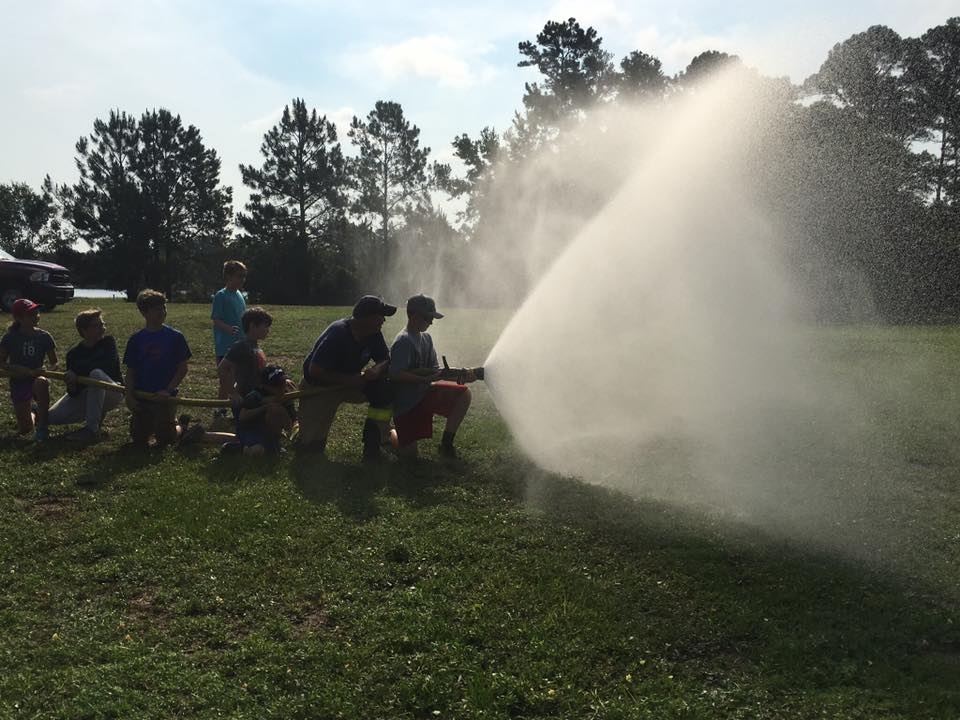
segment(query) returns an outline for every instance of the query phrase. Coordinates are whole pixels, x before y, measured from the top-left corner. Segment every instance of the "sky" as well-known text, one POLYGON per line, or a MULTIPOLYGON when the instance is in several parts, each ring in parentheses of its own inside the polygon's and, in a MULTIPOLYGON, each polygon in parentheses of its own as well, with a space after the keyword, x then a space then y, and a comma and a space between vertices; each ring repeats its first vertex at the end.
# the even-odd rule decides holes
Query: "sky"
POLYGON ((464 132, 474 136, 486 125, 504 131, 521 102, 525 82, 537 80, 535 70, 517 67, 519 41, 533 40, 546 21, 572 18, 596 28, 616 62, 635 48, 660 58, 668 75, 681 71, 696 54, 711 49, 734 53, 766 75, 787 75, 797 83, 816 71, 833 45, 874 24, 885 24, 905 36, 916 36, 960 12, 957 0, 811 0, 807 2, 672 0, 488 0, 482 3, 279 0, 0 0, 0 182, 25 182, 37 188, 47 173, 58 183, 76 181, 74 144, 95 122, 117 108, 139 116, 144 110, 165 107, 199 129, 205 143, 222 158, 222 182, 234 188, 234 210, 241 210, 248 194, 241 184, 238 164, 261 164, 260 141, 292 98, 298 97, 338 124, 343 136, 352 116, 366 116, 378 99, 400 102, 408 119, 421 129, 421 143, 432 148, 432 159, 450 162, 452 138, 464 132))

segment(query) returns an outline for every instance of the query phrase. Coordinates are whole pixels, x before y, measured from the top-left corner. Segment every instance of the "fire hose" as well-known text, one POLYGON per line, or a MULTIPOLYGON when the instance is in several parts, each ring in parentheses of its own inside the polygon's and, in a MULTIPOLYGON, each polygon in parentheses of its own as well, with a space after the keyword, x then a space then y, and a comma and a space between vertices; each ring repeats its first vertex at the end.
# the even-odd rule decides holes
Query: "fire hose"
MULTIPOLYGON (((173 396, 135 390, 134 395, 139 399, 156 402, 175 403, 179 405, 198 407, 229 407, 231 403, 229 399, 210 399, 173 396)), ((477 379, 482 380, 484 376, 483 368, 450 368, 444 355, 443 360, 444 368, 439 370, 440 379, 453 381, 463 385, 468 373, 471 369, 477 379)), ((334 386, 315 386, 286 393, 282 397, 283 402, 325 393, 342 388, 336 384, 334 386)), ((84 376, 76 376, 76 384, 122 393, 127 390, 123 385, 95 379, 84 376)), ((36 377, 33 372, 25 369, 0 368, 0 376, 17 377, 36 377)), ((42 376, 66 382, 66 373, 53 370, 43 370, 42 376)), ((413 371, 420 375, 435 374, 438 370, 427 368, 422 368, 413 371)))

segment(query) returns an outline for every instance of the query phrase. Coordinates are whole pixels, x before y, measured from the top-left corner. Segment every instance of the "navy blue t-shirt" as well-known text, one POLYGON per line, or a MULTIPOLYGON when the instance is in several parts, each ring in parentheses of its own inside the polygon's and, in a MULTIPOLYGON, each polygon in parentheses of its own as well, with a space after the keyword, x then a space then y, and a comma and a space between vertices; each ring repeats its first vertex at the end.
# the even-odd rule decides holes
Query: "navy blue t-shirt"
POLYGON ((123 364, 135 371, 135 390, 147 392, 155 392, 166 389, 176 373, 177 366, 192 356, 184 334, 164 324, 159 331, 141 330, 129 338, 123 360, 123 364))
POLYGON ((316 342, 311 352, 304 361, 303 368, 304 377, 308 382, 317 383, 309 376, 309 366, 313 362, 326 370, 347 374, 357 374, 372 360, 377 363, 389 358, 389 351, 382 333, 378 332, 359 341, 354 338, 351 329, 351 318, 345 318, 334 322, 325 329, 316 342))

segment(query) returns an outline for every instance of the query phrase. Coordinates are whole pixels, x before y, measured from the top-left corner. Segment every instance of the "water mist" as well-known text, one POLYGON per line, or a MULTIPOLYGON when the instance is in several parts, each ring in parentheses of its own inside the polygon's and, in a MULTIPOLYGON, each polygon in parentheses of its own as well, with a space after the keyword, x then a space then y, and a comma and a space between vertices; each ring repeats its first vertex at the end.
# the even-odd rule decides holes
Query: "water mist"
MULTIPOLYGON (((857 521, 867 502, 896 502, 896 489, 850 489, 841 481, 854 465, 881 468, 888 458, 874 435, 866 403, 818 357, 810 323, 812 298, 796 272, 797 253, 788 222, 771 196, 788 206, 791 200, 773 189, 782 177, 770 151, 785 120, 783 99, 765 95, 757 84, 734 75, 718 78, 666 107, 614 111, 599 123, 592 162, 619 180, 600 212, 593 216, 549 268, 510 321, 486 361, 487 383, 520 448, 543 469, 629 493, 722 513, 790 537, 861 554, 879 553, 894 540, 879 526, 857 521)), ((555 172, 584 172, 557 157, 555 172)))

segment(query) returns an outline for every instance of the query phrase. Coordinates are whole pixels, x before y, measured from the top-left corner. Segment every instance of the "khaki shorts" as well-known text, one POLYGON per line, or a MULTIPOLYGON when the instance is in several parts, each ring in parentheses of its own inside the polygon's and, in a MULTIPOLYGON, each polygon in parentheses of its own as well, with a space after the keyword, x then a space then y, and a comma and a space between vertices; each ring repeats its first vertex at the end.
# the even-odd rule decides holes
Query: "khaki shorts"
MULTIPOLYGON (((299 401, 299 419, 300 427, 297 442, 304 445, 310 445, 323 440, 327 437, 339 407, 341 403, 364 404, 370 402, 361 388, 336 388, 323 391, 315 395, 302 396, 299 401)), ((319 387, 303 381, 299 386, 301 390, 309 390, 319 387)))
POLYGON ((155 436, 158 445, 166 445, 176 441, 177 437, 176 415, 177 407, 176 403, 156 402, 138 400, 136 411, 131 411, 130 428, 130 434, 134 443, 138 445, 146 445, 151 436, 155 436))

